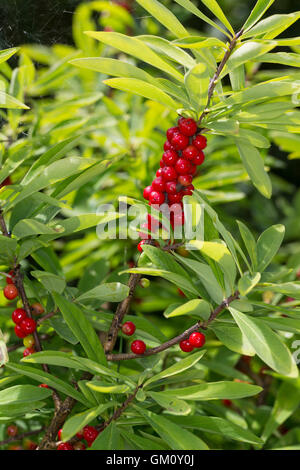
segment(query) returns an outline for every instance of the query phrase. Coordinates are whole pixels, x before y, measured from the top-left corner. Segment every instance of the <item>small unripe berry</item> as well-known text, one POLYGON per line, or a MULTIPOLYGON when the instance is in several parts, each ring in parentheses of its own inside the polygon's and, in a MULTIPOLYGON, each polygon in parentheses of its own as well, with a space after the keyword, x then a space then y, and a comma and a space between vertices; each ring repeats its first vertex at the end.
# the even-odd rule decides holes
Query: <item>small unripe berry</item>
POLYGON ((162 156, 164 163, 168 166, 173 166, 175 165, 178 158, 178 155, 176 151, 172 150, 166 150, 168 151, 164 152, 163 157, 162 156))
POLYGON ((35 341, 33 336, 32 335, 28 335, 28 336, 24 338, 23 343, 26 348, 33 348, 34 344, 35 346, 35 341))
POLYGON ((149 197, 153 189, 151 185, 149 186, 148 186, 144 189, 143 193, 143 197, 147 200, 149 200, 149 197))
POLYGON ((158 191, 152 191, 149 198, 149 203, 153 205, 161 205, 165 201, 165 197, 163 193, 158 191))
POLYGON ((178 182, 183 186, 188 186, 192 183, 193 179, 193 177, 190 173, 189 175, 180 175, 178 178, 178 182))
POLYGON ((194 348, 188 340, 184 340, 179 343, 180 349, 184 352, 189 352, 193 351, 194 348))
POLYGON ((203 150, 207 145, 207 140, 205 136, 201 135, 197 135, 193 140, 192 144, 200 150, 203 150))
POLYGON ((147 244, 146 240, 141 240, 143 241, 140 241, 137 247, 139 252, 143 253, 141 252, 143 252, 142 247, 144 244, 147 244))
POLYGON ((172 127, 168 129, 166 133, 168 141, 172 142, 171 141, 172 137, 179 132, 179 127, 175 126, 177 127, 172 127))
POLYGON ((150 280, 146 278, 142 278, 140 281, 140 283, 141 287, 146 288, 148 288, 150 285, 150 280))
POLYGON ((32 333, 36 330, 36 323, 34 319, 30 318, 25 318, 21 323, 20 325, 23 331, 28 335, 32 333))
POLYGON ((131 351, 134 353, 139 355, 144 354, 144 353, 146 349, 146 345, 143 341, 139 340, 135 340, 131 345, 131 351))
POLYGON ((204 162, 205 158, 205 156, 203 152, 201 151, 199 151, 198 155, 194 157, 192 161, 195 165, 199 166, 200 165, 204 162))
MULTIPOLYGON (((165 191, 165 183, 162 177, 163 176, 159 176, 154 179, 152 183, 152 187, 154 191, 163 192, 165 191)), ((151 197, 151 192, 150 195, 151 197)))
POLYGON ((189 138, 186 136, 180 133, 178 133, 174 135, 171 140, 171 144, 173 145, 176 150, 182 150, 188 146, 189 142, 189 138))
POLYGON ((164 180, 164 181, 168 182, 169 181, 176 181, 177 178, 177 174, 173 166, 167 166, 163 168, 162 172, 162 176, 164 180))
POLYGON ((190 173, 191 169, 191 164, 188 160, 181 158, 179 158, 176 163, 175 168, 176 172, 180 175, 185 175, 190 173))
POLYGON ((45 311, 44 307, 38 302, 35 303, 30 306, 32 313, 36 315, 42 315, 45 311))
POLYGON ((15 285, 13 284, 9 284, 5 286, 3 291, 4 295, 8 300, 12 300, 16 298, 18 295, 18 291, 15 285))
POLYGON ((15 328, 14 329, 16 336, 20 338, 24 338, 28 335, 27 334, 22 328, 20 324, 16 324, 15 328))
POLYGON ((74 450, 73 446, 69 443, 67 442, 65 443, 61 443, 57 446, 57 450, 74 450))
POLYGON ((122 331, 125 335, 129 336, 133 335, 136 329, 136 327, 134 323, 130 321, 126 321, 122 326, 122 331))
POLYGON ((35 353, 35 352, 34 348, 27 348, 25 349, 24 349, 23 353, 23 357, 26 357, 34 353, 35 353))
POLYGON ((168 181, 170 182, 166 182, 165 187, 166 192, 170 195, 174 194, 173 195, 177 193, 177 183, 174 181, 168 181))
POLYGON ((193 347, 200 348, 205 344, 205 336, 203 333, 197 332, 193 332, 189 337, 189 342, 193 347))
POLYGON ((194 135, 197 131, 197 123, 193 120, 194 119, 181 117, 178 121, 179 128, 181 133, 189 137, 194 135))
POLYGON ((15 324, 20 324, 27 316, 26 312, 25 310, 21 308, 18 308, 14 310, 12 314, 12 319, 15 324))
POLYGON ((10 437, 15 437, 18 433, 18 427, 15 425, 9 425, 6 430, 7 435, 10 437))

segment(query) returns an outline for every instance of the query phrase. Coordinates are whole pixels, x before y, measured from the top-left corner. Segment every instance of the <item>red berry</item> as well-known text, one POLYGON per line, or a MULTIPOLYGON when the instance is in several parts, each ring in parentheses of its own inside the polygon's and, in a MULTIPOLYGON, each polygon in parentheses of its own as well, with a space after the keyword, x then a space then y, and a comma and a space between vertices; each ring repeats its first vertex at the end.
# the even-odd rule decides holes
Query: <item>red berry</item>
POLYGON ((131 347, 131 351, 134 353, 139 355, 144 354, 144 353, 146 349, 146 345, 143 341, 139 340, 136 340, 132 342, 131 347))
POLYGON ((2 183, 0 183, 0 189, 5 186, 11 185, 12 183, 11 178, 9 176, 5 179, 4 179, 2 183))
POLYGON ((177 174, 173 166, 167 166, 163 168, 162 172, 162 176, 165 182, 166 181, 176 181, 177 178, 177 174))
POLYGON ((177 183, 174 181, 168 181, 170 182, 166 182, 165 187, 166 192, 170 195, 174 194, 173 195, 177 193, 177 183))
POLYGON ((183 291, 181 289, 177 288, 178 294, 183 297, 185 297, 185 295, 183 291))
POLYGON ((177 160, 178 160, 178 155, 176 151, 172 150, 166 150, 168 151, 164 152, 163 157, 162 156, 164 163, 168 166, 173 166, 175 165, 177 160))
POLYGON ((136 327, 134 323, 130 321, 126 321, 122 326, 122 331, 125 335, 129 336, 133 335, 136 329, 136 327))
POLYGON ((185 175, 190 173, 191 169, 191 164, 188 160, 181 158, 179 158, 175 166, 176 172, 180 175, 185 175))
POLYGON ((169 194, 168 197, 169 203, 172 204, 178 203, 182 200, 183 194, 180 192, 175 193, 177 194, 169 194))
MULTIPOLYGON (((163 192, 165 191, 165 184, 163 179, 162 176, 159 176, 155 178, 152 183, 152 187, 154 191, 163 192)), ((151 193, 150 194, 151 196, 151 193)))
POLYGON ((13 311, 12 315, 12 319, 15 324, 20 324, 27 316, 26 312, 25 310, 21 308, 17 308, 17 309, 13 311))
POLYGON ((12 300, 16 298, 18 295, 18 291, 15 285, 13 284, 9 284, 5 286, 3 291, 4 295, 8 300, 12 300))
POLYGON ((194 158, 199 154, 199 150, 194 146, 192 145, 188 145, 182 152, 183 159, 184 158, 188 160, 193 161, 194 158))
POLYGON ((166 166, 162 158, 160 161, 160 168, 164 168, 166 166))
POLYGON ((191 164, 191 170, 190 172, 193 177, 197 171, 197 166, 195 164, 191 164))
POLYGON ((167 136, 168 141, 171 141, 172 137, 179 132, 179 127, 172 127, 168 129, 166 134, 167 136))
POLYGON ((232 405, 232 401, 229 399, 223 399, 222 401, 223 405, 227 407, 231 407, 232 405))
POLYGON ((15 437, 18 433, 18 427, 15 425, 9 425, 6 430, 7 435, 10 437, 15 437))
POLYGON ((149 203, 153 205, 161 205, 165 201, 165 197, 163 193, 158 191, 152 191, 149 198, 149 203))
POLYGON ((91 426, 85 426, 83 430, 83 434, 84 438, 90 446, 92 444, 99 434, 99 432, 95 427, 91 426))
POLYGON ((153 190, 151 185, 149 186, 148 186, 144 189, 143 193, 143 197, 147 200, 149 200, 149 197, 152 191, 153 190))
POLYGON ((84 432, 82 428, 80 431, 76 433, 77 438, 79 439, 83 439, 84 437, 84 432))
POLYGON ((194 348, 188 340, 184 340, 182 341, 181 341, 179 345, 181 350, 185 352, 189 352, 193 351, 194 348))
MULTIPOLYGON (((179 213, 175 212, 174 215, 172 213, 171 224, 173 228, 173 229, 177 226, 182 226, 184 223, 184 214, 183 212, 179 213)), ((176 204, 173 204, 172 206, 172 210, 173 208, 176 204)))
POLYGON ((57 450, 74 450, 73 446, 69 443, 67 442, 65 443, 61 443, 57 446, 57 450))
POLYGON ((30 318, 25 318, 21 323, 20 325, 23 331, 28 335, 32 333, 36 330, 36 323, 34 319, 30 318))
POLYGON ((181 117, 178 121, 179 128, 181 133, 189 137, 194 135, 197 131, 197 123, 193 120, 194 119, 181 117))
POLYGON ((147 223, 144 223, 141 225, 141 229, 145 229, 145 231, 141 231, 139 232, 139 236, 140 238, 145 240, 146 239, 151 239, 151 235, 148 233, 149 229, 149 227, 147 223))
POLYGON ((143 253, 142 246, 147 243, 146 240, 141 240, 143 241, 140 241, 137 247, 139 252, 143 253))
POLYGON ((43 384, 39 384, 38 387, 41 388, 48 388, 50 387, 46 384, 42 383, 43 384))
POLYGON ((189 337, 189 342, 193 347, 200 348, 205 344, 205 336, 203 333, 197 332, 193 332, 189 337))
POLYGON ((183 196, 190 195, 194 194, 193 193, 194 187, 192 184, 190 184, 181 191, 183 196))
POLYGON ((171 143, 167 140, 164 144, 164 149, 165 151, 170 150, 174 150, 174 148, 171 143))
POLYGON ((24 349, 23 353, 23 357, 26 357, 34 353, 35 353, 35 349, 33 348, 27 348, 25 349, 24 349))
POLYGON ((6 277, 6 283, 9 284, 14 284, 14 271, 12 270, 8 272, 9 276, 6 277))
POLYGON ((194 157, 192 161, 195 165, 199 166, 200 165, 204 162, 205 157, 203 152, 201 150, 198 155, 194 157))
POLYGON ((193 176, 191 175, 180 175, 178 178, 178 182, 183 186, 188 186, 192 183, 193 179, 193 176))
POLYGON ((58 432, 57 437, 58 435, 58 440, 61 441, 62 439, 62 430, 61 428, 58 432))
POLYGON ((14 329, 16 336, 20 338, 24 338, 28 335, 27 334, 21 327, 21 325, 17 324, 14 329))
POLYGON ((159 226, 159 221, 155 218, 149 214, 147 214, 147 219, 148 225, 151 231, 155 231, 159 226))
POLYGON ((180 133, 176 133, 172 138, 171 140, 171 144, 173 145, 176 150, 182 150, 188 146, 189 142, 189 138, 186 136, 180 133))
POLYGON ((194 138, 193 142, 192 142, 194 146, 198 148, 199 150, 203 150, 207 145, 207 140, 205 136, 199 134, 194 138))
POLYGON ((159 168, 156 173, 157 178, 158 177, 162 176, 162 168, 159 168))

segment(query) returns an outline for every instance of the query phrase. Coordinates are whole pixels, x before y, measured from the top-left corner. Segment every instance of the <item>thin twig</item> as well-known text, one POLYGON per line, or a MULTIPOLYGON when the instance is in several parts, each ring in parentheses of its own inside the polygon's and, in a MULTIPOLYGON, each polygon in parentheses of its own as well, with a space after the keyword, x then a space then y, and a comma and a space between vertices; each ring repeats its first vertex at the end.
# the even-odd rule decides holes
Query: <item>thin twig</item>
POLYGON ((2 441, 0 441, 0 446, 3 446, 16 441, 20 441, 27 437, 39 434, 40 433, 45 429, 43 428, 39 428, 41 429, 25 432, 21 434, 14 436, 2 441))

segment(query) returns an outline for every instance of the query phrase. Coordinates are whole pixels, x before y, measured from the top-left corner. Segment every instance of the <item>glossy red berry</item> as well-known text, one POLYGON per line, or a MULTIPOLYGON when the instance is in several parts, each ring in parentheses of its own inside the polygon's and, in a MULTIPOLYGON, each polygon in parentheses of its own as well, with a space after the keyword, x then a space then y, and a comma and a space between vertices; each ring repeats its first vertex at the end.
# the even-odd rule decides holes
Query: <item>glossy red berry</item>
POLYGON ((175 168, 176 172, 180 175, 182 175, 189 174, 191 170, 191 164, 188 160, 181 158, 179 158, 176 163, 175 168))
POLYGON ((76 437, 79 439, 84 439, 84 430, 82 429, 76 433, 76 437))
POLYGON ((16 324, 20 324, 27 316, 26 312, 25 310, 21 308, 18 308, 14 310, 12 314, 12 321, 16 324))
POLYGON ((184 158, 188 160, 193 161, 194 158, 199 154, 199 150, 194 146, 192 145, 188 145, 182 152, 183 159, 184 158))
POLYGON ((99 432, 95 427, 91 426, 85 426, 83 430, 83 435, 85 440, 87 441, 88 445, 91 445, 95 440, 99 434, 99 432))
POLYGON ((181 133, 189 137, 194 135, 197 131, 197 123, 193 120, 194 119, 181 117, 178 121, 179 128, 181 133))
POLYGON ((145 240, 148 239, 148 240, 151 239, 151 235, 147 232, 149 232, 149 227, 147 223, 143 223, 142 225, 141 223, 141 229, 144 229, 138 233, 140 238, 145 240))
POLYGON ((205 156, 203 152, 201 151, 200 150, 197 156, 193 158, 192 162, 196 165, 198 166, 202 164, 204 162, 205 156))
POLYGON ((133 335, 136 329, 136 327, 134 323, 130 321, 126 321, 122 326, 122 331, 125 335, 129 336, 133 335))
POLYGON ((73 446, 69 443, 67 442, 65 443, 61 443, 57 446, 57 450, 74 450, 73 446))
POLYGON ((36 330, 36 323, 34 319, 30 318, 25 318, 21 323, 20 325, 23 331, 28 335, 32 333, 36 330))
POLYGON ((200 348, 205 344, 205 336, 203 333, 197 332, 193 332, 189 337, 189 342, 193 347, 200 348))
POLYGON ((176 133, 172 138, 171 140, 171 144, 173 145, 176 150, 182 150, 188 146, 189 142, 189 138, 186 136, 180 133, 176 133))
POLYGON ((169 181, 176 181, 177 177, 177 174, 173 166, 167 166, 162 169, 162 176, 164 180, 164 181, 168 182, 169 181))
POLYGON ((7 435, 10 437, 15 437, 18 433, 18 427, 15 425, 9 425, 6 430, 7 435))
POLYGON ((144 354, 144 353, 146 349, 146 345, 143 341, 139 340, 136 340, 132 342, 131 347, 131 351, 134 353, 139 355, 144 354))
POLYGON ((9 284, 5 286, 3 291, 4 295, 8 300, 12 300, 16 298, 18 295, 18 291, 15 285, 13 284, 9 284))
POLYGON ((166 192, 170 195, 170 194, 173 195, 177 193, 177 183, 174 181, 168 181, 170 182, 166 182, 165 187, 166 192))
POLYGON ((188 196, 193 194, 194 186, 191 184, 187 186, 181 191, 183 196, 188 196))
POLYGON ((197 171, 197 166, 195 164, 191 164, 191 170, 190 172, 193 177, 197 171))
MULTIPOLYGON (((155 178, 152 183, 152 187, 154 191, 163 192, 165 191, 165 183, 162 177, 163 176, 159 176, 155 178)), ((151 192, 150 195, 151 197, 151 192)), ((150 201, 150 196, 149 199, 150 201)))
POLYGON ((149 202, 150 204, 155 205, 161 205, 165 201, 165 197, 163 193, 158 191, 153 191, 150 193, 149 202))
POLYGON ((35 349, 33 348, 27 348, 25 349, 24 349, 23 353, 23 357, 26 357, 34 353, 35 353, 35 349))
POLYGON ((24 338, 28 335, 27 334, 22 328, 20 324, 16 324, 15 328, 14 329, 15 333, 18 338, 24 338))
POLYGON ((147 200, 149 200, 149 197, 153 189, 151 185, 149 186, 148 186, 144 189, 143 193, 143 197, 147 200))
POLYGON ((156 173, 156 175, 157 177, 162 176, 162 168, 159 168, 156 173))
POLYGON ((42 383, 43 384, 39 384, 38 387, 41 388, 48 388, 50 387, 46 384, 42 383))
POLYGON ((9 276, 6 277, 6 283, 9 284, 14 284, 14 271, 12 270, 8 272, 9 276))
POLYGON ((164 144, 164 149, 165 151, 170 150, 174 150, 174 148, 168 139, 164 144))
POLYGON ((189 352, 193 351, 194 348, 188 340, 184 340, 179 343, 179 345, 181 350, 185 352, 189 352))
POLYGON ((160 168, 164 168, 166 166, 164 161, 163 160, 162 158, 160 161, 160 168))
POLYGON ((168 129, 166 134, 167 136, 168 141, 172 142, 171 141, 172 137, 179 132, 179 127, 175 126, 177 127, 172 127, 168 129))
POLYGON ((203 150, 207 145, 207 140, 205 136, 199 134, 194 138, 192 144, 200 150, 203 150))
POLYGON ((142 247, 144 244, 147 244, 146 240, 141 240, 143 241, 140 241, 137 247, 139 252, 143 253, 141 252, 143 252, 142 247))
POLYGON ((182 200, 183 196, 182 192, 181 191, 174 194, 169 194, 168 197, 169 203, 172 204, 178 203, 182 200))
POLYGON ((189 175, 180 175, 178 178, 178 183, 179 183, 183 186, 188 186, 192 183, 193 179, 193 177, 190 173, 189 175))
POLYGON ((169 150, 165 151, 162 158, 163 158, 164 163, 168 166, 174 166, 176 163, 178 159, 178 155, 176 151, 172 150, 169 150))
POLYGON ((58 440, 61 441, 62 439, 62 430, 61 428, 58 432, 57 437, 58 435, 58 440))

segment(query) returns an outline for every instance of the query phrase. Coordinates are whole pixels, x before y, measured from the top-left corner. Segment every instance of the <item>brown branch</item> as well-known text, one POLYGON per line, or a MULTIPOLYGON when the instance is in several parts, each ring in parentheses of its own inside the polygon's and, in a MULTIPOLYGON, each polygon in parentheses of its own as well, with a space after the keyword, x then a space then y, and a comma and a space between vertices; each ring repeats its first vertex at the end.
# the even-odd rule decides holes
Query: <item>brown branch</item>
POLYGON ((7 237, 10 237, 10 235, 7 229, 7 228, 4 218, 2 210, 0 208, 0 227, 3 235, 7 237))
POLYGON ((211 313, 209 319, 205 322, 199 321, 179 335, 167 341, 156 347, 146 350, 144 354, 139 355, 132 353, 107 354, 107 360, 112 361, 118 361, 123 360, 134 359, 151 356, 163 351, 171 347, 188 338, 190 334, 196 331, 201 328, 206 329, 210 323, 214 321, 217 316, 233 301, 239 297, 239 293, 237 290, 235 293, 227 298, 217 307, 211 313))
POLYGON ((42 432, 44 428, 39 428, 41 429, 26 432, 9 438, 0 442, 0 446, 3 446, 16 441, 20 441, 27 437, 31 436, 36 435, 42 432))
POLYGON ((104 349, 106 353, 110 353, 113 349, 117 339, 119 329, 120 329, 124 316, 128 313, 131 302, 134 295, 135 290, 137 286, 141 276, 140 274, 131 274, 128 285, 129 289, 129 294, 118 306, 113 319, 104 344, 104 349))
POLYGON ((210 81, 209 87, 208 90, 208 97, 207 102, 205 108, 200 117, 198 121, 198 125, 200 125, 202 121, 208 112, 208 108, 210 104, 211 99, 213 95, 214 90, 216 86, 221 73, 225 66, 230 56, 236 45, 237 41, 239 38, 243 33, 243 29, 241 29, 232 39, 227 50, 226 51, 214 75, 210 81))
POLYGON ((50 312, 41 317, 37 320, 37 325, 39 325, 43 323, 45 321, 53 317, 57 312, 50 312))

